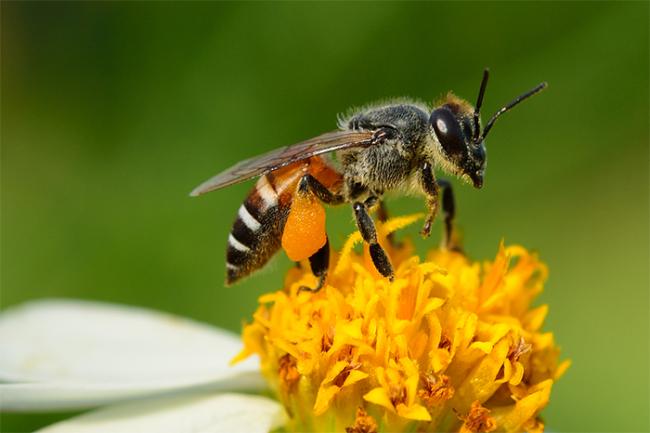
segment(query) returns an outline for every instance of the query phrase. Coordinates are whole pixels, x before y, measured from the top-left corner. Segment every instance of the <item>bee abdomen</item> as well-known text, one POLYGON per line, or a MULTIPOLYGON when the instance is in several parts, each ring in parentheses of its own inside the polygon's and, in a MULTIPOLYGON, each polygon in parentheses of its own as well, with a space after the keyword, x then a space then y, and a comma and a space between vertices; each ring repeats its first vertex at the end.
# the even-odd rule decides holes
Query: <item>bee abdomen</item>
POLYGON ((231 284, 260 268, 280 249, 282 232, 287 216, 290 203, 286 200, 280 200, 280 196, 272 183, 272 179, 263 176, 259 180, 247 198, 238 210, 237 217, 229 234, 226 258, 226 284, 231 284))

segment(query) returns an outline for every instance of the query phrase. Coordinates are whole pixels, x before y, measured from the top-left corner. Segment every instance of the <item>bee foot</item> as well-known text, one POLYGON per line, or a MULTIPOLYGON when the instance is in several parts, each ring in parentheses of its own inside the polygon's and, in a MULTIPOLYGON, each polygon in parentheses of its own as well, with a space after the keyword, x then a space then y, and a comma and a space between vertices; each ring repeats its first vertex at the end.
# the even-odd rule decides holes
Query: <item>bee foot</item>
POLYGON ((313 288, 306 286, 300 286, 298 289, 297 295, 303 292, 317 293, 320 289, 320 287, 313 288))
MULTIPOLYGON (((327 276, 327 272, 325 271, 318 277, 318 281, 316 287, 312 288, 307 286, 300 286, 298 289, 297 294, 300 294, 302 292, 307 292, 314 293, 314 294, 320 291, 324 285, 327 276)), ((329 243, 326 243, 327 252, 329 253, 329 243)))

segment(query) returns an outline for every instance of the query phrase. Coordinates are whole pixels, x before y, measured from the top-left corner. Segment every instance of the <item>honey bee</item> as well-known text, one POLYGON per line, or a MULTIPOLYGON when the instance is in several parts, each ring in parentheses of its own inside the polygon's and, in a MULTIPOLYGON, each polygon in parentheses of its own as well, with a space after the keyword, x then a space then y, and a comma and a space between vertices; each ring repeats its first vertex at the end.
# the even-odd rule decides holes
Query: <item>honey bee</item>
POLYGON ((477 188, 482 188, 486 165, 485 139, 497 119, 508 110, 546 87, 545 82, 522 94, 497 111, 482 128, 480 111, 490 72, 485 68, 475 107, 450 92, 432 109, 420 103, 403 101, 367 107, 338 120, 338 130, 240 162, 203 183, 191 192, 191 196, 196 196, 255 177, 259 179, 241 206, 228 238, 226 272, 226 284, 231 284, 260 268, 282 247, 293 261, 309 259, 312 272, 319 280, 314 288, 301 288, 315 292, 321 289, 326 281, 329 263, 329 243, 325 229, 325 215, 321 202, 330 205, 351 204, 358 229, 368 246, 373 263, 380 274, 392 280, 393 270, 390 259, 378 241, 376 229, 369 211, 377 209, 379 218, 386 217, 381 198, 388 192, 414 192, 424 195, 428 209, 422 233, 425 238, 429 235, 441 201, 444 218, 443 244, 450 245, 453 230, 454 202, 450 184, 435 177, 434 168, 467 181, 477 188), (333 152, 335 160, 328 157, 333 152))

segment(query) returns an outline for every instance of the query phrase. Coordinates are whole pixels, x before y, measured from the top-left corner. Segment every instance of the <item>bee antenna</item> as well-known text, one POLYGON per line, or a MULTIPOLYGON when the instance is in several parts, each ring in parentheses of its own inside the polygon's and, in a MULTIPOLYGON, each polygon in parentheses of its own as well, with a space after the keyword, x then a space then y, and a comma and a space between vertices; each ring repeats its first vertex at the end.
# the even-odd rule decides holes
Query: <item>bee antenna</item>
POLYGON ((542 82, 534 88, 527 92, 519 96, 505 106, 498 110, 487 123, 481 134, 478 138, 477 142, 483 141, 491 129, 495 122, 501 115, 515 106, 524 100, 542 91, 548 86, 547 82, 542 82))
POLYGON ((473 115, 474 129, 474 141, 477 143, 481 133, 479 126, 480 111, 489 76, 489 69, 485 68, 483 72, 483 76, 473 115))

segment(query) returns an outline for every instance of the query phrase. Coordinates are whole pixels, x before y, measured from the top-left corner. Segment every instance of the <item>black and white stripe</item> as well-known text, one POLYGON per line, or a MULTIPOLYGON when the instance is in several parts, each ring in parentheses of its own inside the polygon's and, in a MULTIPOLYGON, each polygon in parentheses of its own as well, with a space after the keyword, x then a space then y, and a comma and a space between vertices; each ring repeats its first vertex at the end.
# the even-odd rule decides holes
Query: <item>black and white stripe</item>
POLYGON ((273 230, 273 224, 278 207, 277 205, 260 209, 260 204, 267 207, 268 203, 261 194, 251 194, 239 208, 235 222, 229 235, 226 259, 227 282, 233 282, 250 273, 264 257, 266 252, 269 232, 273 230))
POLYGON ((239 273, 242 267, 244 267, 249 258, 249 254, 257 242, 257 232, 263 226, 259 220, 261 216, 252 204, 248 198, 240 207, 238 213, 237 218, 230 233, 228 238, 227 259, 226 266, 229 280, 235 278, 239 273))
POLYGON ((278 194, 273 185, 269 180, 268 176, 265 175, 260 178, 256 184, 256 190, 259 195, 261 199, 262 208, 262 212, 266 211, 270 208, 274 207, 278 205, 278 194))
POLYGON ((261 223, 252 215, 251 211, 248 210, 246 206, 246 202, 239 207, 238 213, 238 217, 246 226, 249 229, 253 232, 256 232, 261 227, 261 223))
POLYGON ((276 185, 277 181, 272 175, 265 175, 260 178, 247 198, 238 210, 237 216, 228 239, 226 270, 227 274, 226 283, 230 284, 258 269, 266 263, 280 247, 282 232, 290 204, 279 200, 284 182, 281 186, 276 185))

